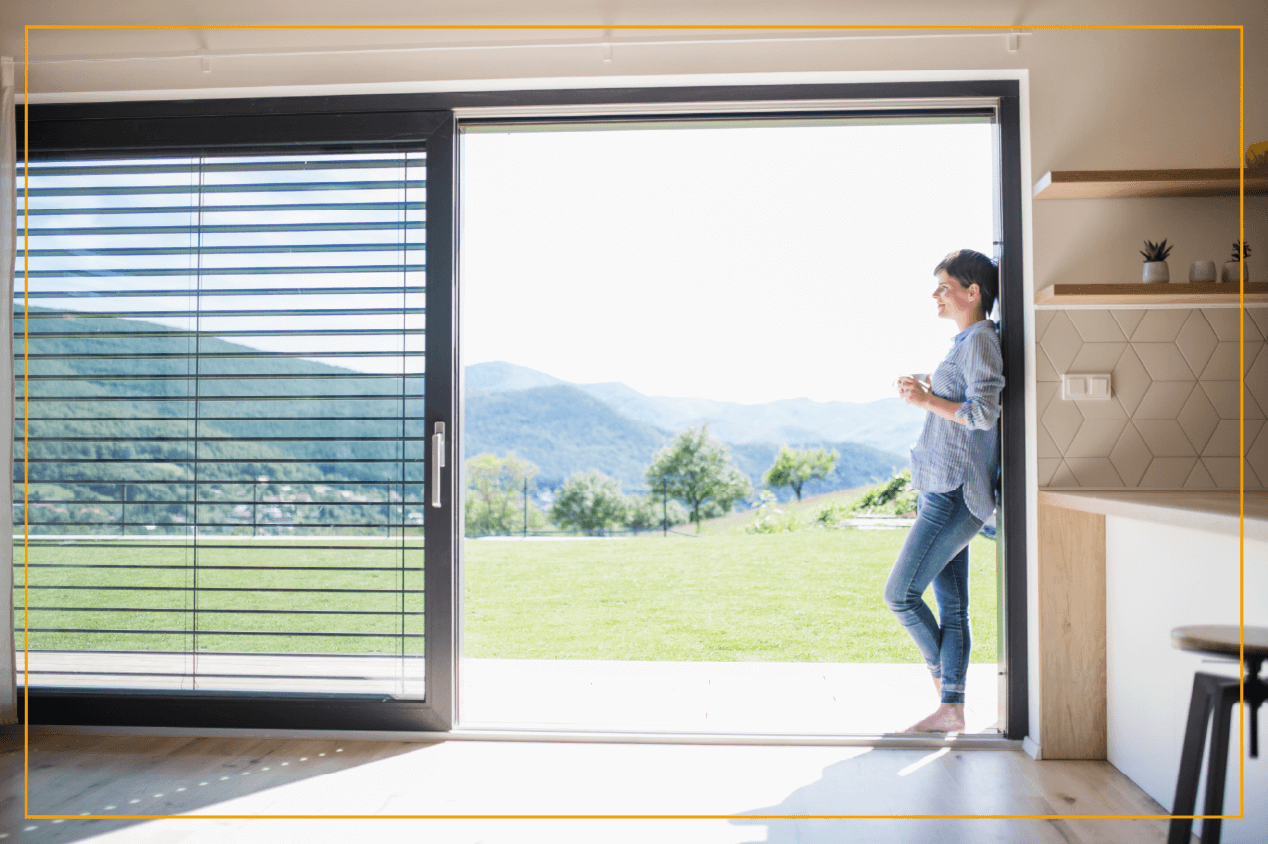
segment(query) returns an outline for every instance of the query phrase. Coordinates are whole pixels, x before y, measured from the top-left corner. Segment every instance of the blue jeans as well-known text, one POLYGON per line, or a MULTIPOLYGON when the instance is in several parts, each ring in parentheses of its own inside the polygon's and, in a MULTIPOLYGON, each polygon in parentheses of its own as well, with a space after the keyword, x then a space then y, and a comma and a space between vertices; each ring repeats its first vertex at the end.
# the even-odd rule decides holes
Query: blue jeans
POLYGON ((984 525, 966 507, 962 487, 952 492, 919 493, 917 507, 917 516, 885 585, 884 600, 910 634, 934 677, 941 679, 941 700, 945 703, 963 703, 965 678, 971 650, 971 638, 968 611, 968 544, 984 525), (923 593, 932 581, 938 610, 938 621, 923 599, 923 593))

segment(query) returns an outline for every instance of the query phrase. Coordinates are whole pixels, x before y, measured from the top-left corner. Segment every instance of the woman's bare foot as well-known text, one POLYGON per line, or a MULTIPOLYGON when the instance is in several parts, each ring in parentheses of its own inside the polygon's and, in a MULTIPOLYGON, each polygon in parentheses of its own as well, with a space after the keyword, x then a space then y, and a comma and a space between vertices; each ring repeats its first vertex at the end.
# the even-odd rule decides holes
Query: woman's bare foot
POLYGON ((965 726, 964 703, 942 703, 933 713, 904 730, 903 733, 926 732, 962 732, 965 726))

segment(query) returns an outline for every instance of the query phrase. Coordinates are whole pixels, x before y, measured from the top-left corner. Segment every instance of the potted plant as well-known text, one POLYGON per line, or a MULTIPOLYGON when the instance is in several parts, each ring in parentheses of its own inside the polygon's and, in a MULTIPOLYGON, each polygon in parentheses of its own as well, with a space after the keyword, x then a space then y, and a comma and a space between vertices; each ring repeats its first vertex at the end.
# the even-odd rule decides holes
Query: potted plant
POLYGON ((1166 260, 1172 250, 1165 239, 1157 244, 1145 240, 1146 249, 1140 251, 1144 258, 1143 283, 1164 283, 1169 281, 1169 270, 1166 260))
POLYGON ((1240 279, 1247 282, 1251 281, 1248 261, 1251 251, 1249 242, 1235 241, 1232 245, 1232 254, 1230 260, 1223 265, 1222 280, 1226 282, 1236 283, 1240 279))

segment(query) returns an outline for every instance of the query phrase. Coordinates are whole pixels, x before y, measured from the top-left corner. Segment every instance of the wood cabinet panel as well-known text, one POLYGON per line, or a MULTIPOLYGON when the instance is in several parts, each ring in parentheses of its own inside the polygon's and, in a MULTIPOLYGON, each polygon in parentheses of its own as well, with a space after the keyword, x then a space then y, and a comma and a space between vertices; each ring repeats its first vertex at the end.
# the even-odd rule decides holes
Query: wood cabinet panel
POLYGON ((1038 514, 1039 546, 1039 601, 1038 630, 1040 655, 1039 680, 1041 715, 1040 745, 1044 759, 1106 759, 1107 747, 1105 516, 1040 503, 1038 514))

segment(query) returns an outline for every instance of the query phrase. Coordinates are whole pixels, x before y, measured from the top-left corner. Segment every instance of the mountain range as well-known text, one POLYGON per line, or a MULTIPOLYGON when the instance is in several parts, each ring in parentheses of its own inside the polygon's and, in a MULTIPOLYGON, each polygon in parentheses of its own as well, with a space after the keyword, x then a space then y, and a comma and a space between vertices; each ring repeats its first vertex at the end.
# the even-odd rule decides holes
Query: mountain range
MULTIPOLYGON (((539 371, 504 362, 472 364, 465 369, 464 455, 513 452, 539 466, 538 487, 555 488, 571 473, 594 468, 620 480, 628 491, 644 488, 643 471, 653 455, 681 429, 707 423, 711 434, 730 445, 733 462, 758 486, 763 472, 773 463, 781 445, 836 449, 840 456, 831 476, 806 483, 803 495, 849 488, 883 479, 907 464, 906 449, 918 434, 922 416, 897 399, 858 404, 795 399, 752 405, 697 398, 646 396, 621 383, 573 384, 539 371)), ((776 492, 784 500, 792 494, 786 489, 776 492)))
POLYGON ((464 372, 467 395, 489 392, 512 392, 541 387, 564 385, 576 387, 629 419, 671 432, 708 422, 711 433, 727 443, 796 443, 849 441, 904 455, 918 436, 925 416, 896 397, 863 403, 819 402, 802 397, 752 405, 699 398, 647 396, 619 382, 573 384, 529 368, 501 361, 469 365, 464 372))

